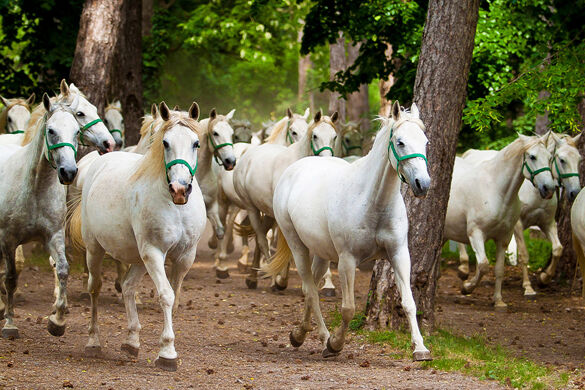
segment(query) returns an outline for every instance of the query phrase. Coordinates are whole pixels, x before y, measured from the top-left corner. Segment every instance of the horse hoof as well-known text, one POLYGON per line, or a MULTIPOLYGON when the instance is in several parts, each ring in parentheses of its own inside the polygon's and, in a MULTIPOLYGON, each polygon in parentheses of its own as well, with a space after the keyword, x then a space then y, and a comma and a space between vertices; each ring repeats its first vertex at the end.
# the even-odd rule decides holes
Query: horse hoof
POLYGON ((2 334, 2 338, 11 339, 18 339, 19 337, 19 332, 17 328, 3 328, 1 334, 2 334))
POLYGON ((335 297, 336 295, 335 289, 333 288, 323 288, 321 291, 322 295, 326 297, 335 297))
POLYGON ((258 284, 257 280, 251 280, 247 278, 246 277, 245 282, 246 284, 249 289, 256 289, 258 285, 258 284))
POLYGON ((115 288, 118 293, 122 293, 122 288, 120 283, 116 279, 115 284, 115 288))
POLYGON ((211 249, 217 249, 217 239, 214 237, 213 237, 208 240, 208 247, 211 249))
POLYGON ((217 278, 221 279, 225 279, 229 278, 229 272, 227 269, 222 271, 223 270, 216 269, 216 274, 217 278))
POLYGON ((162 357, 159 356, 155 361, 155 366, 165 371, 177 371, 177 359, 169 359, 162 357))
POLYGON ((545 272, 541 272, 543 273, 539 274, 538 280, 540 284, 540 285, 545 286, 549 284, 551 280, 551 277, 547 274, 545 272))
POLYGON ((65 324, 61 325, 62 326, 56 324, 49 318, 47 326, 47 329, 50 334, 56 337, 59 337, 64 335, 66 326, 65 324))
POLYGON ((121 350, 130 356, 134 357, 138 357, 139 352, 139 348, 137 348, 129 344, 125 343, 124 342, 121 346, 121 350))
POLYGON ((432 359, 430 351, 415 351, 413 354, 413 361, 431 361, 434 359, 432 359))
POLYGON ((322 354, 323 358, 327 358, 334 357, 339 355, 341 351, 341 349, 336 351, 336 350, 333 349, 330 342, 330 337, 327 341, 326 347, 323 351, 322 354))
POLYGON ((536 299, 537 293, 533 290, 532 289, 529 291, 525 291, 524 295, 523 295, 525 299, 530 300, 534 300, 536 299))
POLYGON ((463 285, 461 289, 461 293, 464 295, 468 295, 472 293, 475 287, 474 287, 470 284, 467 283, 463 283, 463 285))
POLYGON ((467 280, 469 276, 469 273, 463 271, 458 268, 457 270, 457 274, 460 279, 463 280, 467 280))
POLYGON ((237 264, 238 272, 244 274, 248 274, 250 271, 250 269, 247 264, 244 264, 238 261, 237 264))
POLYGON ((298 348, 303 345, 304 340, 299 342, 295 339, 292 330, 289 334, 289 339, 291 344, 294 348, 298 348))
POLYGON ((85 356, 91 358, 98 358, 102 356, 102 351, 100 346, 86 346, 85 349, 85 356))
POLYGON ((499 304, 496 304, 494 307, 494 311, 497 312, 501 312, 503 313, 507 312, 507 308, 508 308, 507 304, 503 303, 499 304))
POLYGON ((283 286, 279 285, 278 282, 275 281, 275 282, 272 287, 272 290, 275 291, 282 291, 286 289, 287 288, 287 284, 286 284, 283 286))

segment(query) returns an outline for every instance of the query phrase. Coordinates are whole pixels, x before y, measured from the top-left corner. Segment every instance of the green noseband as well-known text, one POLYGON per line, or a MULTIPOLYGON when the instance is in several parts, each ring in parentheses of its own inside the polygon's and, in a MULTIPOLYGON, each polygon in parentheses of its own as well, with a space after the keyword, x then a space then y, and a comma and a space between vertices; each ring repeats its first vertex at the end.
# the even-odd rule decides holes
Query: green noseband
POLYGON ((226 142, 226 143, 219 144, 215 144, 215 143, 211 134, 208 134, 208 141, 212 146, 214 150, 214 158, 217 164, 221 166, 223 166, 223 164, 220 159, 219 160, 218 153, 219 149, 220 149, 227 146, 232 146, 233 148, 233 143, 226 142))
POLYGON ((561 173, 557 163, 557 158, 556 153, 553 158, 554 162, 555 169, 557 173, 558 177, 558 186, 562 188, 562 179, 568 178, 571 177, 579 177, 579 173, 561 173))
POLYGON ((183 165, 188 168, 189 171, 192 177, 195 175, 198 165, 198 160, 196 160, 196 164, 194 168, 191 168, 190 164, 186 161, 182 159, 175 159, 165 164, 165 167, 167 182, 170 183, 170 180, 168 176, 168 171, 172 166, 177 165, 183 165))
POLYGON ((98 118, 82 126, 80 130, 80 143, 84 146, 88 146, 88 145, 84 143, 83 136, 84 132, 88 130, 89 128, 98 123, 103 122, 102 119, 98 118))
POLYGON ((530 180, 533 185, 535 185, 534 183, 534 179, 538 174, 546 171, 550 171, 552 174, 551 168, 547 166, 533 171, 528 165, 526 161, 525 155, 524 153, 523 159, 523 163, 522 170, 526 169, 527 171, 530 175, 530 180))
POLYGON ((328 146, 325 146, 317 150, 315 148, 312 140, 311 138, 310 145, 312 150, 315 156, 317 156, 324 150, 330 150, 332 155, 333 156, 334 156, 334 152, 332 148, 328 146))
POLYGON ((346 153, 351 152, 349 151, 357 149, 362 150, 362 147, 359 145, 355 145, 351 146, 346 143, 344 139, 342 142, 343 149, 344 148, 346 153))
POLYGON ((119 129, 112 129, 108 131, 113 135, 113 133, 117 132, 118 134, 119 132, 120 137, 123 137, 123 134, 121 130, 119 129))
POLYGON ((22 130, 15 130, 9 133, 10 134, 22 134, 25 132, 22 130))
POLYGON ((388 148, 388 159, 390 162, 390 150, 392 151, 393 155, 397 162, 396 165, 396 170, 401 181, 406 183, 406 180, 402 174, 400 173, 399 168, 400 162, 406 160, 414 158, 422 158, 425 162, 428 167, 428 161, 425 155, 419 153, 415 153, 402 156, 399 156, 392 141, 393 135, 393 128, 392 126, 390 133, 388 148))
POLYGON ((57 167, 51 153, 52 150, 57 149, 63 147, 69 147, 73 149, 75 158, 77 157, 77 152, 76 148, 73 144, 64 142, 51 145, 48 142, 47 135, 47 131, 46 124, 44 129, 45 135, 45 142, 47 150, 46 158, 47 160, 54 169, 57 167))

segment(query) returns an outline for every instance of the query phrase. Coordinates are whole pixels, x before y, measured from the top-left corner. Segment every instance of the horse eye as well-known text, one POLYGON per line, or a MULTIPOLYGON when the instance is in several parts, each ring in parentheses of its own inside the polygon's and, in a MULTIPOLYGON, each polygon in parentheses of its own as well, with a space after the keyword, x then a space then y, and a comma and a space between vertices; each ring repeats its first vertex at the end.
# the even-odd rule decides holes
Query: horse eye
POLYGON ((55 131, 51 128, 48 129, 48 134, 51 135, 55 135, 55 131))
POLYGON ((293 131, 292 134, 293 136, 297 136, 297 132, 295 131, 293 131))
POLYGON ((313 140, 317 140, 317 136, 315 135, 313 135, 313 140))
POLYGON ((345 141, 348 142, 350 142, 350 138, 349 137, 345 137, 345 141))
POLYGON ((397 144, 399 147, 403 147, 405 145, 404 142, 403 142, 399 140, 398 142, 397 140, 397 144))
POLYGON ((530 155, 530 159, 534 161, 536 160, 536 156, 532 155, 530 155))
POLYGON ((12 118, 10 117, 8 117, 8 121, 9 123, 12 122, 12 118))
POLYGON ((214 137, 216 137, 220 135, 218 133, 214 131, 213 134, 214 137))
POLYGON ((166 150, 169 146, 168 142, 165 140, 163 140, 163 145, 166 150))
POLYGON ((80 111, 75 114, 79 117, 83 117, 86 115, 82 112, 80 111))
POLYGON ((200 147, 199 141, 195 141, 193 145, 194 150, 195 149, 200 147))
POLYGON ((109 123, 107 119, 104 119, 104 123, 107 127, 109 123))
POLYGON ((565 160, 561 158, 560 160, 561 164, 565 164, 567 162, 565 160))

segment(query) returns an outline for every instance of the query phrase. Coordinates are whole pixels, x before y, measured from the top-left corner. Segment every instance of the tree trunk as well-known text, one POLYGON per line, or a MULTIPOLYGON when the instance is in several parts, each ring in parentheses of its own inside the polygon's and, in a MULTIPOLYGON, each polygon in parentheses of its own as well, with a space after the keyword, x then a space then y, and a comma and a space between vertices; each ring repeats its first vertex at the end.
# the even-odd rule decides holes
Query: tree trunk
MULTIPOLYGON (((535 121, 535 134, 540 135, 544 135, 548 130, 548 126, 550 122, 548 116, 550 111, 546 110, 543 115, 537 115, 535 121)), ((539 92, 538 98, 542 100, 550 97, 550 92, 546 91, 547 90, 543 90, 539 92)))
MULTIPOLYGON (((462 112, 465 104, 467 83, 474 43, 474 39, 478 17, 479 0, 430 0, 424 29, 421 51, 414 88, 414 100, 418 105, 430 144, 428 151, 428 167, 432 182, 427 196, 423 199, 415 198, 409 190, 405 196, 409 225, 409 245, 412 262, 411 284, 418 313, 422 313, 421 327, 429 332, 434 327, 434 306, 443 237, 443 231, 457 141, 461 125, 462 112)), ((370 286, 369 298, 366 310, 368 326, 372 328, 385 327, 399 328, 407 325, 401 306, 401 299, 394 282, 392 273, 385 261, 378 261, 375 266, 370 286)))
MULTIPOLYGON (((391 74, 385 79, 380 80, 379 84, 380 98, 380 102, 379 115, 388 117, 390 115, 392 102, 387 97, 389 92, 395 81, 393 74, 391 74)), ((391 45, 387 43, 387 48, 385 52, 386 58, 391 59, 393 50, 391 45)))
MULTIPOLYGON (((348 119, 360 123, 361 130, 365 133, 370 128, 369 107, 368 84, 361 84, 359 91, 353 93, 349 95, 347 100, 348 112, 348 119)), ((348 44, 348 58, 347 65, 349 66, 353 65, 359 54, 359 50, 361 46, 361 42, 354 44, 348 44)))
MULTIPOLYGON (((330 44, 330 79, 333 80, 336 73, 345 70, 346 68, 345 40, 341 32, 335 44, 330 44)), ((344 99, 340 99, 340 94, 337 92, 330 92, 329 103, 329 115, 336 111, 339 113, 339 119, 343 124, 346 119, 346 102, 344 99)))
POLYGON ((141 119, 144 114, 143 110, 142 85, 142 25, 143 21, 142 14, 142 0, 125 0, 122 11, 122 27, 118 43, 117 54, 116 74, 112 77, 115 81, 116 94, 122 104, 125 128, 125 141, 127 145, 134 145, 138 143, 140 136, 141 119))
POLYGON ((154 0, 142 0, 142 36, 148 36, 151 34, 152 26, 152 20, 154 13, 154 0))
MULTIPOLYGON (((308 99, 311 105, 312 104, 313 98, 313 94, 311 91, 307 91, 307 80, 308 72, 312 65, 310 55, 309 55, 299 57, 298 70, 298 93, 297 97, 298 101, 302 101, 305 97, 305 95, 308 95, 308 99)), ((301 43, 303 35, 303 30, 301 29, 298 33, 298 42, 301 43)))
POLYGON ((86 0, 81 16, 75 52, 70 73, 70 78, 82 91, 97 108, 102 116, 110 83, 111 71, 118 39, 121 29, 121 11, 123 4, 123 0, 100 1, 96 0, 86 0))
MULTIPOLYGON (((559 200, 559 208, 557 211, 557 219, 559 238, 563 248, 563 253, 559 260, 555 277, 556 281, 565 280, 571 283, 575 277, 576 263, 576 256, 572 244, 572 231, 570 221, 570 206, 565 196, 559 200)), ((581 119, 581 130, 585 129, 585 99, 578 104, 578 109, 581 119)), ((582 186, 585 181, 585 161, 582 160, 579 168, 579 172, 582 186)), ((578 148, 581 155, 585 155, 585 140, 582 138, 579 143, 578 148)), ((577 286, 573 286, 579 291, 581 291, 577 286)))

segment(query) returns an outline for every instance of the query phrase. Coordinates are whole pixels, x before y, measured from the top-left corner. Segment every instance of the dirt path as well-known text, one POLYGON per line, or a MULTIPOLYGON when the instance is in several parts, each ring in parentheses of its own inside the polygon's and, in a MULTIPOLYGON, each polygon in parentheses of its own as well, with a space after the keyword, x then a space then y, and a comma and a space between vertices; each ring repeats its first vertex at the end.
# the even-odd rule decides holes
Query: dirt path
MULTIPOLYGON (((27 268, 20 279, 21 292, 16 311, 21 338, 13 341, 0 339, 0 388, 61 388, 70 384, 76 388, 131 389, 195 388, 320 389, 358 388, 375 389, 484 389, 501 388, 495 382, 483 381, 456 373, 445 373, 423 368, 408 360, 393 360, 380 346, 364 344, 351 337, 340 356, 330 360, 321 359, 321 348, 314 332, 298 350, 291 347, 288 341, 288 332, 300 318, 303 300, 298 276, 293 271, 288 290, 277 294, 270 291, 267 281, 262 281, 258 290, 247 290, 243 276, 232 269, 230 279, 218 283, 211 268, 211 255, 203 239, 198 261, 185 280, 181 306, 174 323, 180 366, 176 373, 167 373, 154 368, 152 361, 156 358, 159 333, 162 327, 162 315, 150 280, 146 278, 140 292, 145 304, 139 311, 142 327, 139 359, 129 359, 119 349, 126 332, 125 312, 113 285, 113 272, 108 268, 101 295, 100 328, 105 355, 103 359, 87 359, 83 353, 89 320, 89 302, 80 298, 81 280, 79 273, 72 275, 70 281, 70 311, 66 335, 61 338, 51 337, 46 330, 47 316, 52 303, 52 277, 48 272, 27 268)), ((473 297, 463 297, 457 291, 458 281, 454 272, 449 270, 443 274, 440 287, 438 319, 441 325, 461 334, 487 333, 489 341, 510 346, 518 355, 571 368, 583 366, 585 345, 582 322, 584 311, 580 300, 559 295, 539 297, 535 302, 523 301, 517 280, 513 279, 511 289, 507 287, 503 295, 511 305, 510 313, 494 314, 490 306, 491 278, 481 285, 473 297)), ((358 308, 363 308, 370 275, 361 271, 356 278, 358 308)), ((341 303, 338 297, 323 299, 323 312, 328 313, 341 303)))

